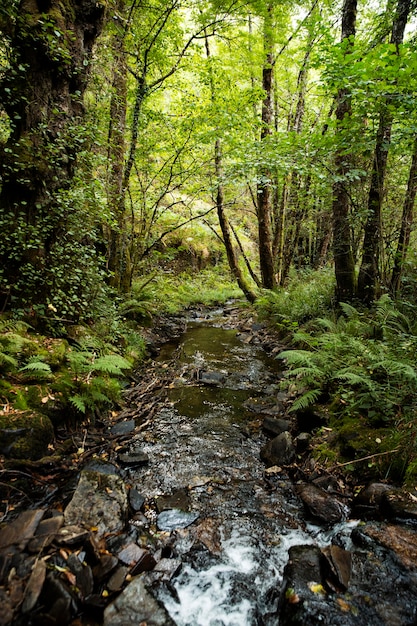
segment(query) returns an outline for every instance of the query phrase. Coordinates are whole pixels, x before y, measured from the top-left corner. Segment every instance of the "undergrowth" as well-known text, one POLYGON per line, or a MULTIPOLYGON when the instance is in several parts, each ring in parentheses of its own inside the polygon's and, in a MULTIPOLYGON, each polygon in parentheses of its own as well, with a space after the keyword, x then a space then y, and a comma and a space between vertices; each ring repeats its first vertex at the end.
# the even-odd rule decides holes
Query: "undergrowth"
POLYGON ((174 314, 186 308, 196 305, 211 305, 223 303, 230 299, 242 298, 242 293, 224 265, 220 265, 192 273, 186 272, 176 275, 170 273, 156 274, 137 279, 133 286, 131 299, 125 303, 125 313, 127 317, 131 317, 146 322, 155 314, 167 313, 174 314))
POLYGON ((405 457, 404 468, 415 466, 417 427, 415 417, 417 409, 417 326, 415 322, 415 310, 412 315, 404 314, 388 295, 383 295, 371 311, 362 311, 348 304, 341 304, 339 313, 312 320, 293 334, 292 349, 281 352, 280 358, 286 360, 287 368, 284 385, 296 395, 291 411, 297 412, 318 403, 325 403, 330 409, 334 427, 342 432, 349 430, 349 438, 359 440, 359 435, 354 432, 369 429, 383 429, 386 434, 384 445, 380 436, 375 435, 373 439, 378 445, 374 450, 395 449, 405 457))

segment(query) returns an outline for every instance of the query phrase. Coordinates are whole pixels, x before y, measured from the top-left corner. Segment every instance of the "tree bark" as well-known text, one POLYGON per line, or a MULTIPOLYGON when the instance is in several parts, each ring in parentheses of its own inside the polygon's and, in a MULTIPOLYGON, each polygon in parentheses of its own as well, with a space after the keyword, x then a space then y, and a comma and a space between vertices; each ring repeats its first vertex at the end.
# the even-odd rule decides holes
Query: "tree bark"
MULTIPOLYGON (((271 182, 271 173, 267 167, 262 167, 258 174, 260 179, 257 190, 257 209, 259 252, 260 266, 263 288, 272 289, 276 286, 272 248, 272 210, 273 192, 271 182)), ((273 84, 273 69, 274 61, 273 57, 272 18, 272 5, 268 5, 264 23, 264 51, 265 59, 264 63, 262 84, 265 95, 262 104, 262 120, 261 143, 272 135, 273 123, 273 100, 272 96, 273 84)))
POLYGON ((110 106, 108 141, 108 171, 107 202, 114 224, 110 227, 108 235, 108 258, 107 263, 110 274, 110 285, 120 292, 129 291, 131 280, 129 257, 127 251, 125 215, 126 211, 125 207, 124 174, 125 168, 127 96, 127 71, 125 41, 127 26, 125 22, 125 0, 119 0, 117 7, 117 12, 123 19, 123 25, 115 30, 113 37, 113 65, 112 92, 110 106))
POLYGON ((36 303, 45 303, 53 289, 53 279, 51 249, 58 241, 66 236, 67 215, 73 208, 64 206, 57 201, 57 191, 68 188, 74 173, 77 154, 82 144, 80 129, 84 111, 82 97, 86 87, 93 46, 102 28, 104 16, 104 5, 94 0, 20 0, 16 13, 16 18, 10 29, 10 65, 0 84, 0 101, 10 120, 11 128, 10 135, 0 154, 0 174, 2 181, 0 196, 0 228, 2 232, 0 247, 1 309, 11 297, 15 306, 19 305, 27 308, 36 303))
MULTIPOLYGON (((349 158, 345 151, 337 150, 335 157, 335 173, 338 179, 333 185, 332 220, 333 234, 333 249, 336 284, 336 296, 339 301, 351 301, 355 294, 355 269, 351 239, 351 230, 349 220, 350 205, 346 177, 350 167, 349 158)), ((356 20, 357 0, 345 0, 343 5, 342 22, 342 42, 349 39, 350 45, 346 53, 350 53, 356 30, 356 20)), ((336 109, 337 128, 336 133, 340 135, 344 132, 342 126, 350 116, 352 112, 351 100, 348 87, 344 87, 338 90, 336 109)))
POLYGON ((417 193, 417 138, 415 138, 412 159, 409 174, 407 189, 404 201, 401 224, 394 264, 391 279, 391 290, 394 296, 398 294, 401 278, 410 240, 413 223, 414 206, 417 193))
MULTIPOLYGON (((362 260, 358 278, 358 297, 366 304, 370 304, 374 301, 378 294, 380 279, 379 261, 382 238, 382 207, 386 169, 391 138, 393 115, 385 102, 380 115, 376 140, 370 186, 368 198, 368 217, 365 225, 362 260)), ((411 0, 398 0, 397 7, 392 29, 391 43, 396 45, 398 55, 399 47, 402 42, 411 6, 411 0)))

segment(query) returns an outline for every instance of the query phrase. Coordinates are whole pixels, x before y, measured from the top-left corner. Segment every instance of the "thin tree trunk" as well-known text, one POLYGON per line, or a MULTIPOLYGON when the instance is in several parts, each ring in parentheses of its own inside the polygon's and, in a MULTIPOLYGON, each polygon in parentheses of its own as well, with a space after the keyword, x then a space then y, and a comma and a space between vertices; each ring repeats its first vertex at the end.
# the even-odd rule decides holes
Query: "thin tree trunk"
MULTIPOLYGON (((386 169, 391 138, 393 115, 385 104, 380 115, 373 161, 371 180, 368 199, 368 217, 365 225, 362 260, 358 280, 358 296, 365 304, 371 304, 377 296, 380 276, 379 272, 380 250, 382 243, 382 207, 386 169)), ((402 42, 411 6, 411 0, 398 0, 397 7, 392 29, 391 42, 397 46, 397 54, 399 54, 399 47, 402 42)))
MULTIPOLYGON (((347 187, 346 176, 350 168, 349 158, 345 150, 338 149, 335 158, 335 173, 338 179, 333 185, 332 222, 333 232, 333 249, 336 284, 336 294, 338 301, 351 301, 355 294, 355 269, 351 239, 351 230, 349 219, 350 202, 347 187)), ((356 30, 356 18, 357 0, 345 0, 343 5, 342 22, 342 41, 350 39, 350 47, 347 51, 348 55, 351 51, 356 30)), ((341 126, 350 116, 352 112, 351 98, 348 87, 343 87, 338 91, 335 115, 338 123, 337 131, 339 135, 344 132, 341 126)))
MULTIPOLYGON (((233 244, 232 232, 224 208, 224 190, 222 182, 223 172, 221 142, 218 137, 215 142, 215 156, 216 196, 216 206, 219 223, 222 232, 223 240, 230 269, 240 288, 249 302, 253 303, 256 299, 256 295, 249 285, 242 273, 233 244)), ((210 66, 209 79, 210 77, 211 98, 214 103, 216 99, 215 83, 210 66)), ((210 48, 207 34, 205 38, 206 57, 210 60, 210 48)))
MULTIPOLYGON (((273 191, 271 183, 271 173, 268 167, 262 167, 258 174, 260 179, 257 191, 257 207, 259 254, 260 265, 263 288, 272 289, 276 286, 272 248, 272 211, 273 191)), ((273 83, 273 69, 274 61, 273 57, 272 18, 272 5, 268 5, 264 23, 264 51, 265 57, 262 83, 265 94, 262 106, 262 119, 261 142, 266 140, 272 135, 273 123, 273 101, 272 97, 273 83)))
POLYGON ((407 189, 404 201, 401 225, 395 257, 394 265, 391 278, 391 287, 392 293, 396 296, 399 290, 401 278, 410 240, 413 223, 414 206, 417 193, 417 137, 415 138, 412 159, 409 174, 407 189))
MULTIPOLYGON (((113 39, 114 50, 113 63, 112 98, 111 96, 108 141, 108 162, 109 166, 108 181, 108 206, 115 224, 110 229, 108 237, 108 268, 111 273, 110 284, 119 291, 123 291, 122 286, 126 287, 126 274, 130 274, 129 269, 126 265, 126 257, 124 253, 125 243, 125 196, 124 192, 125 140, 127 104, 127 72, 125 43, 126 27, 124 27, 122 33, 115 31, 113 39)), ((125 0, 119 0, 117 11, 121 16, 125 16, 125 0)))
POLYGON ((217 182, 216 205, 218 217, 230 269, 236 280, 240 288, 249 302, 253 303, 257 297, 253 290, 251 290, 243 275, 241 268, 240 268, 233 244, 231 228, 224 210, 224 195, 223 186, 221 182, 222 174, 222 162, 221 141, 217 139, 215 145, 215 170, 217 182))

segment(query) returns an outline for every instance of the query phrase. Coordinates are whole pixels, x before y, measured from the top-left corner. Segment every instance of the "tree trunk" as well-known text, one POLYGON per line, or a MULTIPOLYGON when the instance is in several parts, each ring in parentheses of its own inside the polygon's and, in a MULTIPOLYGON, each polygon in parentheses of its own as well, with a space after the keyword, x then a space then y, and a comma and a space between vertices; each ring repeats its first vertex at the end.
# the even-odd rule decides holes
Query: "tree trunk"
MULTIPOLYGON (((365 225, 362 260, 358 280, 358 296, 365 304, 371 304, 378 294, 379 278, 379 267, 380 251, 382 240, 382 206, 386 169, 391 138, 393 114, 384 103, 380 116, 373 161, 371 180, 368 199, 368 217, 365 225)), ((411 5, 411 0, 398 0, 397 7, 392 29, 391 42, 396 45, 398 55, 400 45, 403 41, 404 33, 411 5)))
MULTIPOLYGON (((260 179, 257 191, 257 211, 260 267, 263 287, 267 289, 273 289, 276 285, 272 248, 272 210, 273 192, 271 184, 271 173, 267 167, 263 167, 258 174, 260 179)), ((268 5, 264 25, 264 48, 265 60, 263 70, 263 89, 265 94, 262 106, 262 119, 261 142, 265 140, 272 135, 273 121, 273 100, 272 96, 273 82, 273 65, 272 6, 268 5)))
MULTIPOLYGON (((332 219, 333 233, 333 249, 336 284, 336 294, 338 301, 351 301, 355 293, 355 270, 351 239, 351 230, 349 220, 350 203, 348 194, 346 176, 350 168, 349 158, 345 150, 338 149, 335 158, 335 173, 338 179, 333 185, 332 219)), ((342 24, 342 41, 349 38, 352 47, 355 35, 357 0, 345 0, 343 5, 342 24)), ((336 109, 335 113, 338 125, 336 131, 339 135, 344 132, 341 127, 350 116, 352 111, 351 100, 348 87, 344 87, 338 90, 336 109)), ((349 48, 346 53, 351 53, 349 48)))
POLYGON ((412 159, 409 174, 407 189, 404 201, 400 232, 391 279, 391 291, 395 297, 398 293, 404 265, 408 249, 413 223, 413 216, 415 200, 417 193, 417 137, 414 144, 412 159))
POLYGON ((215 144, 215 168, 217 184, 216 205, 218 217, 230 269, 238 284, 248 301, 252 303, 256 300, 256 295, 250 288, 244 277, 237 258, 233 244, 232 232, 226 215, 224 209, 224 199, 223 186, 221 182, 222 172, 222 163, 221 144, 218 138, 215 144))
POLYGON ((16 22, 11 26, 10 53, 10 66, 0 82, 0 101, 10 120, 11 128, 10 135, 0 154, 0 175, 2 182, 0 197, 0 229, 2 233, 0 248, 1 308, 5 308, 7 299, 13 299, 13 305, 28 308, 39 303, 42 307, 52 297, 54 273, 60 269, 54 266, 50 250, 65 237, 68 214, 74 210, 57 199, 58 191, 69 187, 75 168, 77 154, 83 144, 80 130, 84 111, 82 97, 86 87, 93 45, 102 28, 104 11, 104 5, 93 0, 36 0, 20 0, 16 13, 16 22))
MULTIPOLYGON (((108 205, 113 222, 108 234, 108 268, 110 272, 110 283, 117 291, 125 291, 122 287, 130 284, 130 280, 126 279, 130 274, 125 252, 126 245, 124 177, 125 155, 126 144, 125 140, 127 103, 127 72, 125 42, 126 27, 124 24, 122 32, 118 29, 113 33, 113 71, 108 140, 108 187, 107 196, 108 205)), ((125 0, 119 0, 117 7, 118 14, 125 18, 125 0)))

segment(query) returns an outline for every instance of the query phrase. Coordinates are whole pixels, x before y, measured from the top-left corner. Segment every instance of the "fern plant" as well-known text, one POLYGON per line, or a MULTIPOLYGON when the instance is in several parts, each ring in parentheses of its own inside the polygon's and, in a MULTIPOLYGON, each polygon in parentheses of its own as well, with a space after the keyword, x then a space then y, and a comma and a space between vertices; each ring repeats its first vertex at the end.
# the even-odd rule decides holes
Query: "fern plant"
POLYGON ((288 367, 285 385, 295 390, 298 395, 292 406, 292 411, 303 409, 315 403, 325 394, 333 399, 335 412, 341 414, 347 413, 365 416, 373 423, 387 423, 402 415, 413 413, 417 388, 417 365, 415 356, 409 353, 408 345, 415 342, 415 338, 409 335, 410 324, 406 316, 396 310, 394 303, 385 295, 377 304, 372 316, 367 316, 350 305, 341 305, 344 315, 335 320, 322 318, 310 326, 310 332, 300 331, 294 335, 294 342, 303 348, 283 351, 279 357, 286 360, 288 367))
POLYGON ((85 345, 67 352, 68 375, 59 379, 54 388, 60 395, 62 400, 72 406, 78 413, 85 414, 89 412, 93 414, 98 413, 103 407, 111 404, 118 400, 120 396, 121 386, 117 379, 123 376, 126 370, 131 369, 131 364, 118 354, 99 354, 94 350, 85 349, 85 345))

